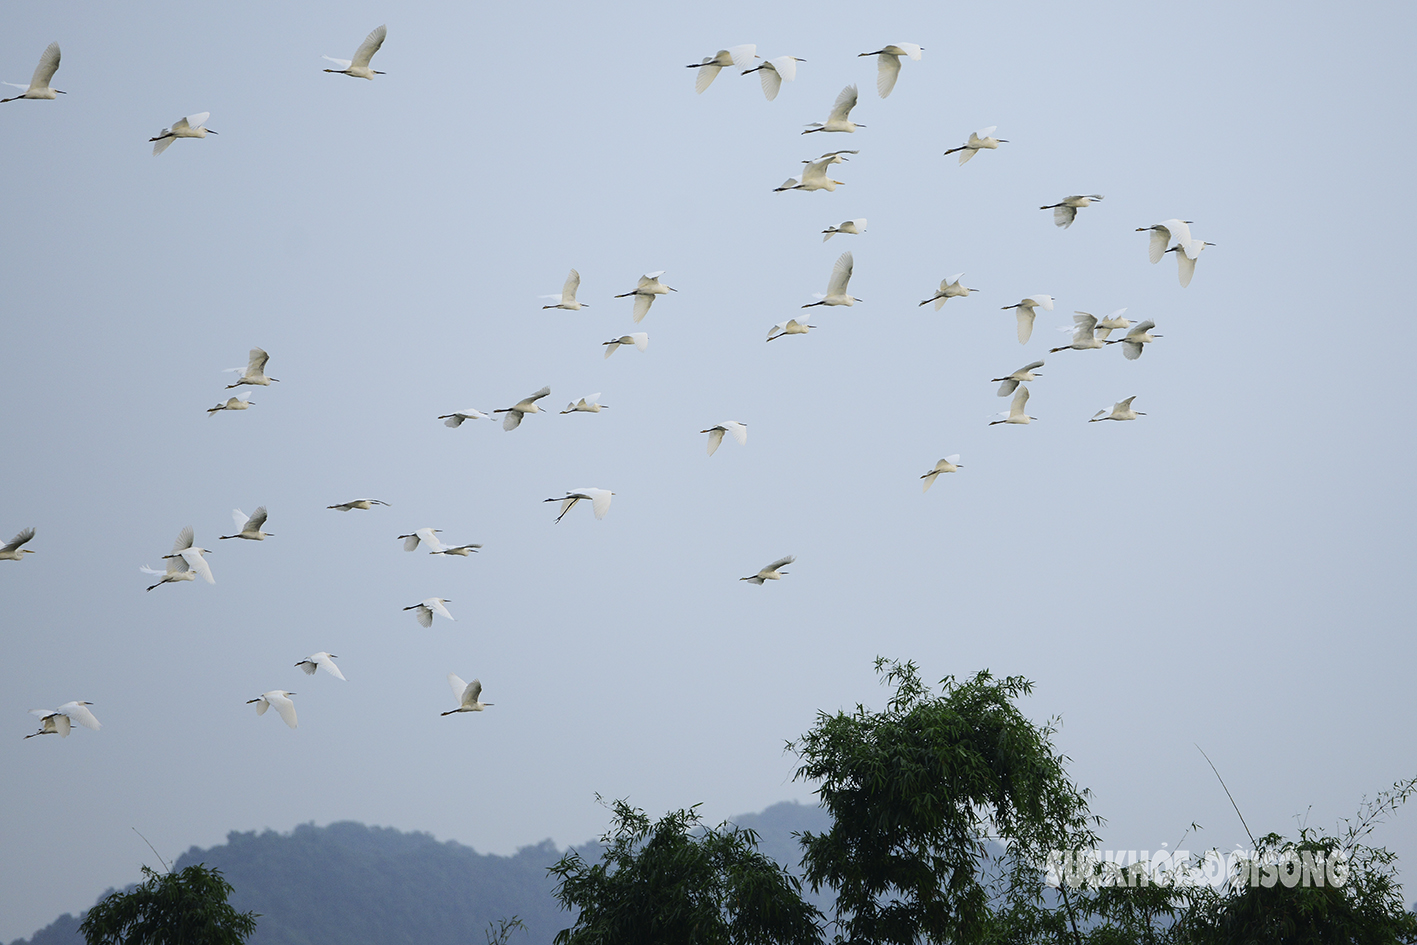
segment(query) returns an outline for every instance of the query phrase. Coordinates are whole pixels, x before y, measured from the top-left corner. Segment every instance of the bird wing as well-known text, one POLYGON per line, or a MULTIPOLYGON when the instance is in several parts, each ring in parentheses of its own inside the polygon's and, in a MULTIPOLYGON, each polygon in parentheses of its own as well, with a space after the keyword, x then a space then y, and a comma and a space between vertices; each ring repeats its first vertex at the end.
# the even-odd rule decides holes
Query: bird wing
POLYGON ((990 126, 972 133, 972 139, 979 140, 985 139, 992 135, 997 130, 997 126, 990 126))
POLYGON ((303 671, 307 675, 313 675, 317 668, 317 663, 314 656, 298 662, 295 666, 303 671))
POLYGON ((1151 320, 1146 320, 1136 325, 1128 332, 1128 336, 1140 336, 1145 334, 1155 327, 1155 322, 1151 320))
POLYGON ((1070 226, 1076 217, 1076 208, 1065 206, 1059 206, 1054 208, 1054 219, 1055 225, 1062 228, 1066 228, 1070 226))
POLYGON ((297 727, 297 719, 296 710, 292 700, 280 692, 271 692, 264 696, 288 726, 293 729, 297 727))
POLYGON ((846 121, 851 110, 856 106, 858 99, 858 90, 854 84, 845 87, 836 99, 828 120, 833 121, 846 121))
POLYGON ((883 99, 887 97, 893 89, 900 73, 901 65, 899 57, 891 54, 882 52, 877 56, 878 62, 877 89, 879 97, 883 99))
POLYGON ((758 69, 762 89, 767 100, 772 102, 779 92, 783 79, 775 67, 776 60, 771 60, 758 69))
POLYGON ((630 341, 638 350, 642 351, 646 350, 648 343, 648 336, 646 332, 636 332, 626 336, 630 341))
POLYGON ((920 61, 922 57, 923 47, 916 44, 906 43, 896 43, 896 47, 901 50, 914 61, 920 61))
POLYGON ((730 48, 726 50, 736 67, 741 68, 751 64, 752 60, 756 58, 756 44, 741 44, 730 48))
MULTIPOLYGON (((819 160, 812 162, 808 162, 802 172, 801 182, 804 186, 811 181, 824 180, 826 176, 826 169, 830 160, 819 160)), ((784 183, 784 187, 788 186, 784 183)))
POLYGON ((1010 413, 1011 417, 1023 414, 1030 395, 1028 387, 1020 386, 1011 404, 1010 413))
POLYGON ((386 37, 386 25, 380 25, 369 34, 354 54, 351 65, 358 67, 367 67, 372 57, 380 48, 386 37))
POLYGON ((252 701, 256 705, 256 709, 258 716, 262 716, 270 706, 270 703, 265 695, 263 695, 257 699, 252 701))
POLYGON ((1012 378, 1005 378, 1002 382, 997 392, 997 396, 1004 397, 1014 392, 1020 382, 1012 378))
POLYGON ((172 553, 177 554, 192 546, 194 539, 193 527, 189 525, 181 531, 173 546, 172 553))
POLYGON ((746 445, 747 435, 747 428, 746 424, 736 421, 726 421, 721 425, 729 431, 740 445, 746 445))
MULTIPOLYGON (((203 126, 210 117, 210 112, 203 112, 188 116, 179 123, 185 127, 194 128, 199 128, 203 126)), ((173 128, 175 131, 178 126, 174 124, 173 128)))
POLYGON ((721 426, 715 426, 708 431, 707 454, 712 456, 720 446, 724 437, 725 431, 721 426))
POLYGON ((0 550, 7 552, 13 551, 29 541, 34 537, 35 531, 33 528, 26 528, 17 534, 6 544, 0 550))
POLYGON ((922 492, 927 492, 940 473, 934 469, 920 477, 923 481, 922 488, 922 492))
POLYGON ((173 137, 162 137, 154 143, 153 152, 153 156, 161 155, 176 139, 173 137))
POLYGON ((506 412, 503 421, 503 427, 505 431, 509 431, 513 430, 519 426, 523 415, 520 411, 513 409, 506 412))
POLYGON ((249 353, 249 360, 245 373, 249 375, 254 375, 262 373, 270 356, 263 349, 257 348, 252 348, 249 353))
POLYGON ((1040 360, 1031 363, 1022 368, 1020 372, 1025 373, 1032 371, 1044 365, 1044 360, 1040 360))
POLYGON ((241 509, 237 508, 232 510, 232 516, 236 531, 239 532, 243 531, 247 522, 250 521, 250 517, 246 516, 241 509))
MULTIPOLYGON (((249 522, 253 531, 259 531, 266 521, 268 513, 265 507, 261 506, 256 509, 249 518, 249 522)), ((237 529, 240 530, 240 525, 237 529)))
POLYGON ((1130 410, 1130 406, 1136 395, 1133 395, 1116 404, 1113 409, 1123 412, 1130 410))
POLYGON ((792 319, 786 321, 774 324, 770 329, 768 333, 768 340, 771 340, 780 334, 784 333, 792 319))
POLYGON ((1185 252, 1178 250, 1175 254, 1177 258, 1178 266, 1178 274, 1180 285, 1184 287, 1188 286, 1194 275, 1196 260, 1185 252))
POLYGON ((1154 264, 1158 262, 1165 253, 1170 244, 1171 235, 1167 227, 1163 225, 1155 225, 1150 228, 1150 239, 1148 253, 1150 262, 1154 264))
POLYGON ((612 494, 609 490, 595 489, 590 489, 586 490, 590 495, 594 514, 597 519, 603 519, 607 513, 611 503, 612 498, 612 494))
POLYGON ((695 91, 700 94, 708 88, 719 73, 723 67, 714 61, 715 57, 706 57, 696 72, 695 91))
POLYGON ((43 721, 52 724, 56 733, 63 737, 67 737, 71 728, 69 717, 61 712, 55 712, 44 717, 43 721))
POLYGON ((1017 324, 1017 336, 1020 343, 1026 343, 1030 338, 1034 325, 1035 311, 1032 307, 1021 305, 1016 308, 1017 324))
POLYGON ((1073 342, 1077 343, 1093 336, 1097 321, 1096 317, 1089 314, 1081 313, 1074 315, 1073 342))
MULTIPOLYGON (((424 606, 433 612, 449 620, 455 620, 443 604, 442 600, 435 598, 430 598, 423 602, 424 606)), ((430 625, 431 623, 431 615, 430 617, 430 625)))
POLYGON ((563 288, 559 301, 563 303, 575 302, 575 298, 580 282, 580 275, 575 268, 571 269, 565 282, 563 288))
POLYGON ((650 309, 654 299, 654 295, 640 294, 634 295, 634 302, 632 315, 635 323, 641 322, 650 309))
POLYGON ((793 81, 795 78, 798 60, 792 56, 775 57, 771 61, 782 81, 793 81))
POLYGON ((1040 306, 1046 310, 1051 311, 1054 307, 1054 300, 1051 296, 1040 294, 1028 298, 1036 305, 1040 306))
POLYGON ((1141 342, 1134 341, 1123 339, 1123 353, 1126 359, 1131 360, 1135 360, 1139 358, 1143 351, 1143 346, 1141 342))
POLYGON ((550 389, 548 385, 517 403, 516 407, 525 407, 533 404, 538 400, 542 399, 550 394, 550 389))
POLYGON ((461 678, 455 674, 450 673, 447 678, 454 695, 460 706, 463 704, 463 697, 468 688, 468 684, 461 678))
POLYGON ((215 583, 211 570, 199 549, 187 549, 181 552, 181 557, 188 565, 194 571, 206 580, 210 585, 215 583))
POLYGON ((795 556, 790 555, 779 559, 763 568, 762 572, 774 572, 787 565, 795 561, 795 556))
POLYGON ((641 276, 637 283, 637 289, 642 289, 658 281, 659 277, 663 275, 666 271, 661 270, 645 274, 641 276))
POLYGON ((51 43, 42 54, 33 75, 29 89, 45 89, 49 87, 53 76, 60 64, 60 49, 57 41, 51 43))
POLYGON ((1164 227, 1168 230, 1169 237, 1172 242, 1179 242, 1183 244, 1190 241, 1191 237, 1189 229, 1189 224, 1179 219, 1169 219, 1161 223, 1160 226, 1164 227))
POLYGON ((829 281, 827 295, 832 296, 845 295, 854 265, 854 261, 851 251, 846 251, 836 261, 829 281))
POLYGON ((322 652, 314 655, 311 659, 316 661, 320 666, 332 675, 343 681, 348 681, 339 668, 333 661, 328 653, 322 652))
POLYGON ((341 59, 324 55, 321 56, 323 58, 336 64, 342 67, 342 70, 347 70, 353 63, 349 60, 341 59))
POLYGON ((460 702, 460 706, 470 706, 478 702, 482 689, 482 685, 479 679, 475 678, 472 682, 468 683, 461 695, 460 702))
POLYGON ((437 539, 434 528, 421 528, 416 531, 416 535, 425 543, 429 546, 433 553, 437 553, 443 551, 446 547, 437 539))
POLYGON ((960 454, 953 454, 944 458, 945 462, 951 465, 957 465, 960 458, 960 454))
POLYGON ((58 712, 85 727, 95 731, 100 729, 101 725, 85 704, 78 702, 71 702, 59 707, 58 712))

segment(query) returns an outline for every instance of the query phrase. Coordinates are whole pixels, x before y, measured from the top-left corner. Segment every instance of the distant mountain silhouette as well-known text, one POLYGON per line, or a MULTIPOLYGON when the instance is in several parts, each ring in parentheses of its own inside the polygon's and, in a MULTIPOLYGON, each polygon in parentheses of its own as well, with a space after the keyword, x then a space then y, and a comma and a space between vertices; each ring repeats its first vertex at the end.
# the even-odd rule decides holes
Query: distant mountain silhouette
MULTIPOLYGON (((204 850, 193 847, 176 860, 176 869, 201 862, 221 870, 234 889, 230 902, 237 910, 261 913, 251 945, 477 945, 490 921, 517 916, 526 924, 527 934, 514 933, 511 945, 549 942, 571 919, 553 899, 554 883, 545 870, 563 854, 550 840, 520 849, 512 856, 483 855, 453 840, 442 844, 429 835, 342 821, 323 827, 302 824, 289 833, 229 832, 226 844, 204 850)), ((758 813, 731 818, 731 822, 759 833, 761 850, 796 871, 800 855, 792 832, 829 829, 831 821, 820 808, 785 801, 758 813)), ((77 930, 82 918, 66 914, 27 939, 16 939, 11 945, 83 945, 77 930)), ((576 848, 588 860, 599 859, 599 844, 592 842, 576 848)))

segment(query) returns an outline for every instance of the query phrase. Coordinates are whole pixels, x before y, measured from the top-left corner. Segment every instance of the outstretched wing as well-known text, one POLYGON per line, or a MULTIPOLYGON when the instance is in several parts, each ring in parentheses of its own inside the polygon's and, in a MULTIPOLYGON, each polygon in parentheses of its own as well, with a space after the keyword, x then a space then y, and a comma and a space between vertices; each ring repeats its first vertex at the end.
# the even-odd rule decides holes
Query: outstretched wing
POLYGON ((26 528, 14 536, 1 550, 8 552, 13 551, 31 540, 35 534, 34 528, 26 528))
POLYGON ((1035 310, 1030 307, 1021 305, 1016 308, 1017 324, 1017 337, 1021 344, 1027 343, 1030 337, 1034 326, 1035 310))
POLYGON ((593 513, 597 519, 603 519, 608 512, 612 498, 612 493, 608 490, 597 490, 587 490, 591 492, 593 513))
POLYGON ((654 295, 640 294, 634 295, 634 302, 632 315, 635 323, 641 322, 650 309, 654 299, 654 295))
POLYGON ((846 121, 851 110, 856 106, 858 99, 858 88, 853 84, 844 88, 835 101, 833 108, 829 116, 829 121, 846 121))
POLYGON ((835 262, 829 282, 827 295, 832 296, 845 295, 854 265, 854 261, 851 251, 846 251, 835 262))
POLYGON ((565 282, 563 288, 559 302, 566 303, 574 302, 581 278, 577 270, 571 269, 565 282))
POLYGON ((53 76, 60 64, 60 49, 57 41, 51 43, 43 52, 32 78, 29 89, 45 89, 49 87, 53 76))
POLYGON ((194 539, 194 534, 192 526, 188 525, 180 533, 173 546, 172 553, 177 554, 192 546, 194 539))
POLYGON ((899 57, 884 52, 878 55, 878 64, 877 87, 879 97, 883 99, 887 97, 893 89, 897 81, 901 69, 901 65, 899 57))
POLYGON ((724 429, 720 427, 713 427, 708 432, 707 453, 711 456, 715 453, 721 444, 725 433, 724 429))
POLYGON ((386 37, 386 25, 380 25, 369 34, 354 54, 352 65, 358 67, 367 67, 372 57, 380 48, 386 37))

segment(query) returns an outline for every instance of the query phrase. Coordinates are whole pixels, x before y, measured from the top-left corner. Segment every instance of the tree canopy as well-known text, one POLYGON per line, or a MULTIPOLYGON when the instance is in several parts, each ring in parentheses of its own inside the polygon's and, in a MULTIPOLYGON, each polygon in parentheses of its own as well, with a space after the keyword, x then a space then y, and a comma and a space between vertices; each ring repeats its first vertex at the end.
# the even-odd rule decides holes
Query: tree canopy
POLYGON ((219 871, 198 864, 173 872, 159 873, 145 866, 141 869, 146 880, 130 891, 112 893, 90 909, 79 927, 88 945, 240 945, 255 931, 258 915, 251 912, 239 913, 226 901, 233 889, 219 871))

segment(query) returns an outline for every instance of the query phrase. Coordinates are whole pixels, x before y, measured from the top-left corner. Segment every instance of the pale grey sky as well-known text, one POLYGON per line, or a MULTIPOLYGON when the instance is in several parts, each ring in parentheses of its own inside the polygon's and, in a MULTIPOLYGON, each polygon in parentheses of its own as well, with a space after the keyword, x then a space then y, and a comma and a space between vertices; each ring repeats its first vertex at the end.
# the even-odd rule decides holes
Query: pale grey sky
MULTIPOLYGON (((1399 368, 1417 333, 1405 308, 1413 130, 1410 6, 1298 4, 717 4, 692 12, 654 4, 316 4, 18 6, 0 42, 0 78, 23 83, 48 42, 60 41, 59 101, 0 105, 5 221, 0 539, 34 525, 36 555, 0 565, 6 715, 0 940, 14 939, 138 876, 142 830, 167 857, 241 830, 348 819, 430 832, 491 852, 596 837, 606 822, 596 792, 657 811, 703 801, 708 820, 812 796, 781 749, 823 710, 885 702, 870 667, 876 654, 916 659, 929 679, 987 669, 1034 679, 1033 717, 1063 716, 1059 740, 1116 849, 1155 849, 1198 822, 1191 849, 1246 840, 1197 743, 1215 760, 1253 830, 1294 831, 1296 814, 1325 826, 1414 769, 1411 437, 1399 368), (1023 427, 989 427, 996 377, 1043 355, 1073 311, 1123 308, 1165 336, 1133 363, 1116 350, 1049 355, 1023 427), (684 64, 731 44, 807 60, 774 102, 728 70, 700 97, 684 64), (437 414, 507 406, 549 383, 551 408, 600 390, 604 414, 530 417, 512 434, 484 420, 447 430, 437 414), (1183 291, 1170 258, 1149 266, 1141 226, 1179 215, 1214 244, 1183 291), (854 309, 814 309, 814 333, 764 344, 768 326, 799 313, 845 248, 855 252, 854 309), (144 574, 191 523, 219 582, 144 590, 144 574), (600 342, 635 329, 623 292, 657 268, 675 288, 644 320, 651 346, 602 360, 600 342), (248 412, 204 415, 256 344, 282 383, 254 391, 248 412), (854 147, 837 193, 771 193, 806 157, 854 147), (34 708, 89 699, 104 730, 24 741, 34 708), (902 40, 926 47, 883 102, 862 52, 902 40), (425 525, 485 549, 467 560, 404 553, 393 537, 425 525), (861 86, 857 134, 800 136, 850 82, 861 86), (544 498, 588 484, 617 492, 604 522, 577 508, 558 526, 544 498), (374 83, 321 73, 386 21, 374 83), (218 135, 151 155, 146 140, 180 116, 206 110, 218 135), (484 680, 488 713, 445 718, 448 672, 484 680), (1023 347, 1003 306, 1038 292, 1059 300, 1023 347), (228 542, 231 508, 269 507, 269 542, 228 542), (961 167, 941 153, 988 124, 1010 143, 961 167), (275 687, 296 691, 297 731, 243 703, 275 687), (1065 231, 1037 208, 1072 193, 1106 194, 1065 231), (706 458, 701 429, 728 418, 748 422, 751 438, 706 458), (959 270, 982 292, 935 311, 915 304, 959 270), (540 310, 573 265, 583 274, 581 313, 540 310), (424 630, 401 607, 442 596, 457 620, 424 630), (782 582, 757 588, 735 580, 786 553, 799 559, 782 582), (338 653, 348 684, 291 665, 316 649, 338 653), (1135 393, 1140 421, 1087 425, 1094 411, 1135 393), (918 476, 952 452, 965 466, 921 495, 918 476), (820 242, 821 228, 866 216, 868 233, 820 242), (324 508, 361 495, 393 505, 344 515, 324 508)), ((1403 812, 1375 837, 1410 861, 1417 855, 1417 812, 1403 812)))

